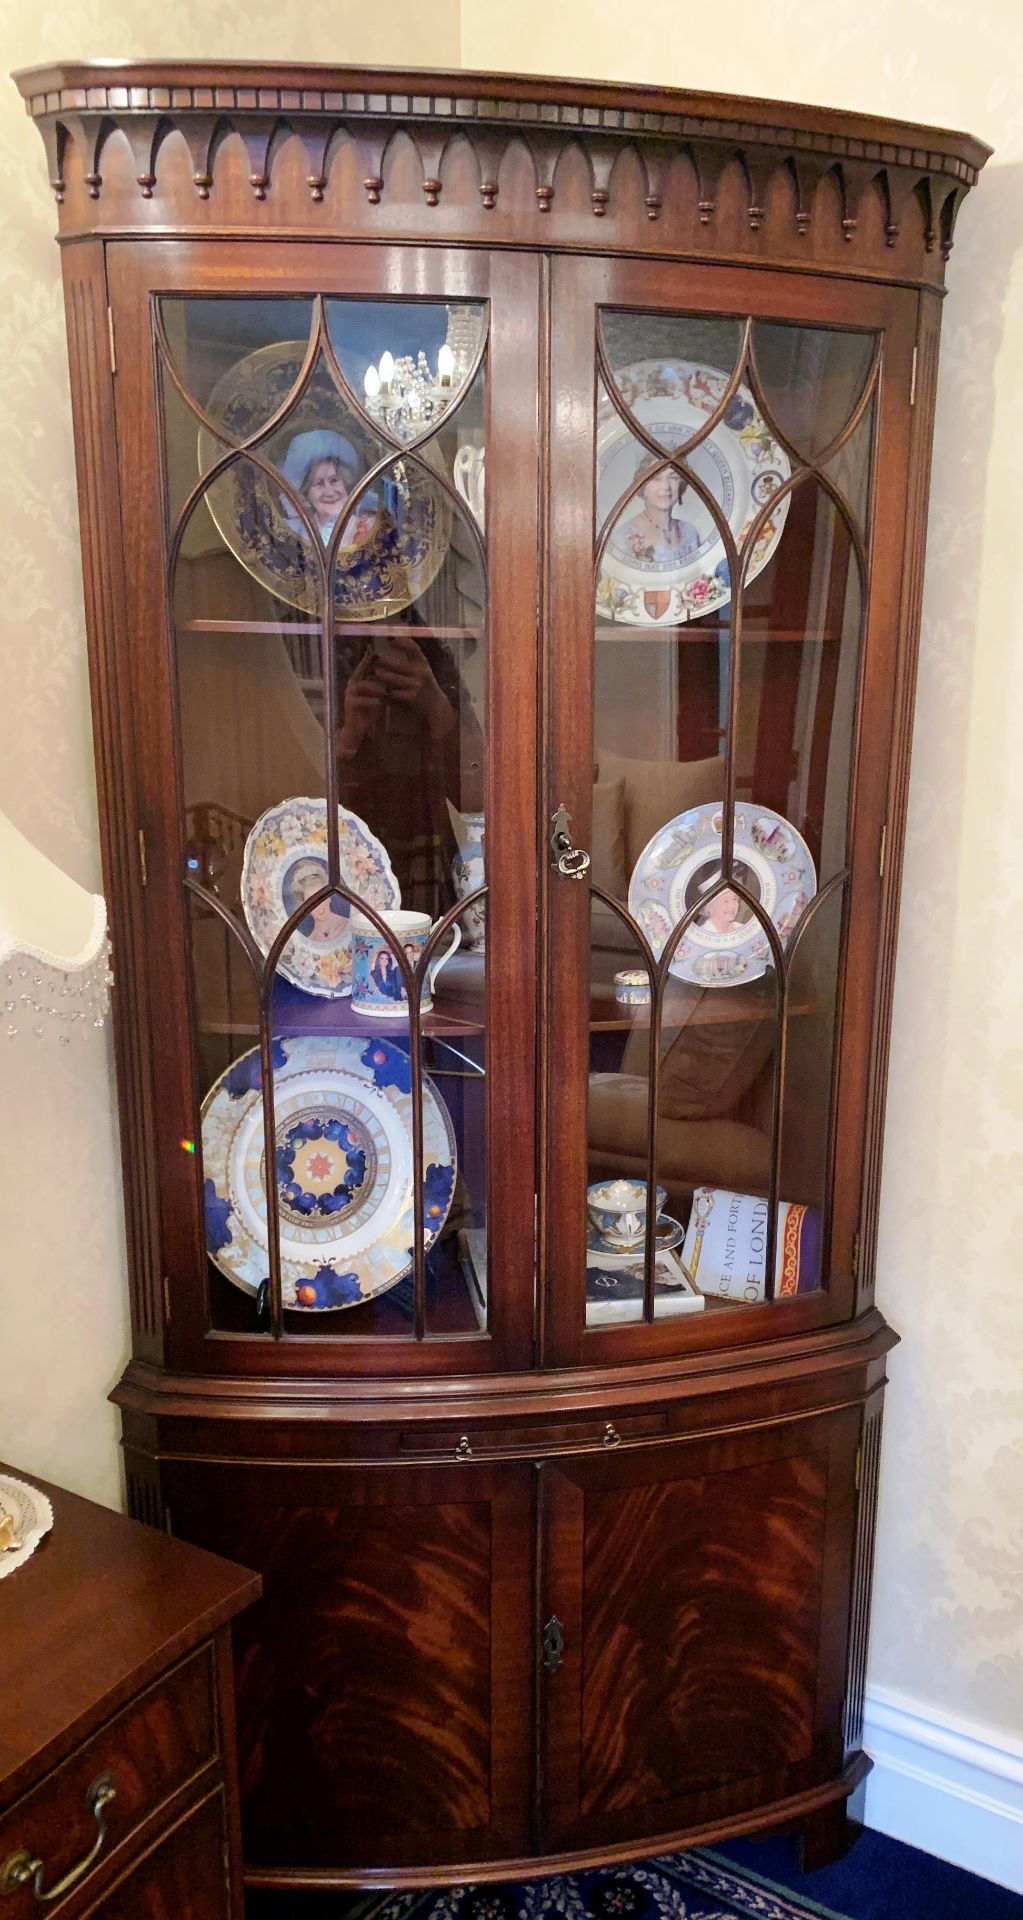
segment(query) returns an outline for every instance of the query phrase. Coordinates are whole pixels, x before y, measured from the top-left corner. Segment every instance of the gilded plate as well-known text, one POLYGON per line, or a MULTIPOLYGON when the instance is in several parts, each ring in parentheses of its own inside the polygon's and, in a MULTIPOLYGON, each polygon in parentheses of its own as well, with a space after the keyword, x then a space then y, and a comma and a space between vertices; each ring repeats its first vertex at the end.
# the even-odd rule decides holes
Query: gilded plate
MULTIPOLYGON (((421 596, 436 578, 448 550, 452 515, 447 497, 414 460, 397 456, 368 493, 360 496, 358 480, 351 493, 350 543, 339 546, 334 573, 334 608, 338 619, 368 621, 400 613, 421 596)), ((217 528, 230 550, 266 590, 312 617, 319 614, 319 573, 308 532, 287 496, 259 466, 242 456, 211 484, 205 497, 217 528)), ((307 348, 293 340, 258 349, 231 367, 212 392, 206 409, 234 444, 250 439, 286 400, 298 382, 307 348)), ((347 447, 362 473, 368 471, 383 451, 334 385, 325 362, 319 362, 286 422, 257 448, 263 459, 283 471, 300 436, 308 436, 303 445, 332 442, 347 447)), ((198 439, 199 469, 203 475, 224 455, 224 444, 202 427, 198 439)))
MULTIPOLYGON (((387 1039, 336 1035, 305 1035, 273 1042, 275 1150, 283 1302, 286 1307, 323 1312, 357 1305, 394 1286, 413 1265, 412 1067, 408 1053, 387 1039)), ((212 1261, 241 1290, 255 1294, 269 1273, 261 1062, 258 1048, 236 1060, 214 1085, 202 1105, 202 1139, 207 1250, 212 1261)), ((453 1195, 457 1162, 451 1119, 432 1082, 423 1075, 423 1208, 425 1243, 428 1250, 444 1227, 453 1195)))

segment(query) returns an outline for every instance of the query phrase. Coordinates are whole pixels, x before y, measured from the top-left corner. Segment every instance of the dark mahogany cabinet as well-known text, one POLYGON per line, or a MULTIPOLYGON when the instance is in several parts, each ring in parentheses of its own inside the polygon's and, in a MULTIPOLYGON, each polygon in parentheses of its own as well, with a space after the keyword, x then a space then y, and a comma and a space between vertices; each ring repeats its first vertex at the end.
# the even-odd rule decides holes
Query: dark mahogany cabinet
POLYGON ((872 1303, 880 1157, 942 287, 958 209, 987 152, 967 135, 770 102, 528 78, 164 63, 64 65, 17 76, 44 139, 60 211, 106 879, 111 913, 134 1355, 117 1389, 133 1512, 261 1571, 264 1591, 235 1637, 242 1811, 248 1883, 297 1887, 497 1877, 789 1825, 822 1853, 867 1765, 860 1740, 887 1327, 872 1303))

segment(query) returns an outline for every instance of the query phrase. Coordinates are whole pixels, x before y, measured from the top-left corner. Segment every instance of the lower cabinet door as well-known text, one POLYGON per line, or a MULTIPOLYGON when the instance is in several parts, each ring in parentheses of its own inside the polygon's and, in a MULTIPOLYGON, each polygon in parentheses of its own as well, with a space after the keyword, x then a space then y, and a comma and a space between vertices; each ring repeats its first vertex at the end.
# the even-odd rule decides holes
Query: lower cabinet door
POLYGON ((163 1473, 174 1532, 262 1572, 264 1597, 234 1624, 244 1856, 248 1867, 329 1868, 425 1866, 522 1854, 528 1846, 534 1682, 532 1582, 534 1527, 533 1469, 527 1464, 464 1462, 446 1467, 173 1463, 163 1473))
POLYGON ((699 1827, 787 1797, 838 1775, 842 1765, 841 1729, 853 1541, 858 1407, 770 1428, 545 1464, 541 1473, 544 1649, 541 1683, 543 1850, 602 1849, 699 1827))

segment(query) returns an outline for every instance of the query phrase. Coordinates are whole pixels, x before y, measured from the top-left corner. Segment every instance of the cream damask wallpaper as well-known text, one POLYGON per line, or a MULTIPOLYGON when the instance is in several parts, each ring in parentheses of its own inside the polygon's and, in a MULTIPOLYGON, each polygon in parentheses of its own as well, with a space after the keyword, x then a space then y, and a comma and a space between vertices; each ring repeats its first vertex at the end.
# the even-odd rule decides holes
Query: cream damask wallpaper
MULTIPOLYGON (((753 0, 731 0, 727 34, 707 34, 706 11, 682 0, 651 0, 628 22, 612 0, 519 0, 515 8, 450 0, 426 13, 403 0, 380 15, 347 3, 319 16, 289 0, 252 0, 245 10, 128 0, 39 16, 0 0, 6 67, 66 54, 120 53, 407 61, 674 83, 800 99, 964 127, 997 148, 961 219, 946 309, 892 1066, 879 1271, 879 1302, 904 1339, 891 1361, 871 1668, 873 1681, 998 1733, 1023 1732, 1023 1053, 1018 956, 1023 947, 1023 873, 1017 825, 1023 809, 1023 539, 1023 16, 1014 0, 863 0, 778 0, 768 14, 753 0)), ((6 185, 0 217, 0 382, 4 459, 3 701, 0 705, 0 806, 80 879, 95 885, 98 871, 66 368, 54 219, 38 138, 10 87, 0 93, 0 153, 6 185)), ((125 1325, 115 1124, 105 1035, 73 1049, 3 1058, 0 1220, 3 1304, 0 1453, 106 1500, 118 1499, 117 1435, 103 1396, 123 1363, 125 1325)))

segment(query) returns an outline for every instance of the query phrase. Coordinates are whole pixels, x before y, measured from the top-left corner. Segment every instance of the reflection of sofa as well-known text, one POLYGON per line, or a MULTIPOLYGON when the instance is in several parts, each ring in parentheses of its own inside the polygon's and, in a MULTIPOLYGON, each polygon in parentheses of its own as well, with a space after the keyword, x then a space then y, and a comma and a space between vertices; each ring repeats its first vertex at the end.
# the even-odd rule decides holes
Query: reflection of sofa
MULTIPOLYGON (((670 981, 661 1036, 657 1178, 669 1191, 669 1208, 683 1207, 695 1185, 703 1183, 763 1192, 769 1183, 774 1040, 772 975, 748 987, 707 989, 670 981)), ((593 790, 592 870, 595 883, 624 904, 634 866, 652 836, 676 815, 722 796, 724 762, 720 757, 693 762, 635 760, 601 750, 593 790)), ((646 1177, 649 1031, 641 1009, 617 1061, 613 1063, 595 1047, 590 1084, 588 1132, 590 1179, 624 1173, 646 1177)), ((611 1007, 615 971, 642 963, 634 937, 610 908, 595 900, 592 915, 591 981, 595 1002, 611 1007)))

